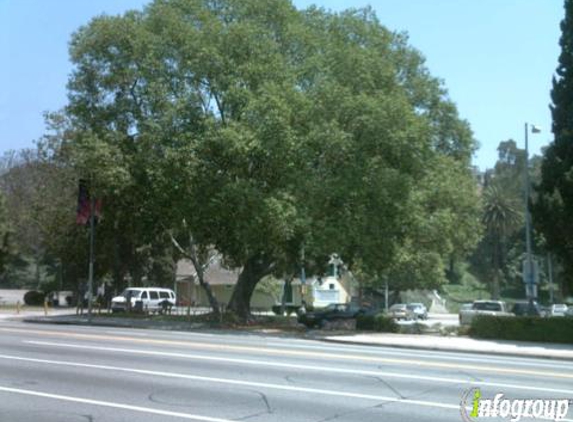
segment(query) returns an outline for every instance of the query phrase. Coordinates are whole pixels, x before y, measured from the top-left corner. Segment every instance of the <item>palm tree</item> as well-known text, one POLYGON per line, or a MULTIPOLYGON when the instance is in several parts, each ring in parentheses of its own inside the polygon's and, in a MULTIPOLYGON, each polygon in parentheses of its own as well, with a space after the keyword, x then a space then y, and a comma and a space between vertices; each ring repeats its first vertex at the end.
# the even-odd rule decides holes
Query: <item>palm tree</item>
POLYGON ((484 192, 484 211, 482 221, 486 229, 486 235, 490 242, 492 247, 491 251, 492 267, 493 272, 492 277, 492 296, 494 300, 498 300, 500 295, 500 271, 505 241, 511 233, 521 226, 523 216, 519 210, 516 200, 506 194, 495 184, 491 184, 484 192))

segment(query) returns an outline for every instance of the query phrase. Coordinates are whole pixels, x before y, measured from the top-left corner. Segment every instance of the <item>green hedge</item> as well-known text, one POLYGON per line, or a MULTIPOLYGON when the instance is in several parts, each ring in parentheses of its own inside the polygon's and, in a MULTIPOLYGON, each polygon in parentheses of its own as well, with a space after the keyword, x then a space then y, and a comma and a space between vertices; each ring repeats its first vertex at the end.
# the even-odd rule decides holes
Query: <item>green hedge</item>
POLYGON ((358 315, 356 323, 356 329, 361 330, 384 332, 390 332, 394 333, 399 331, 399 328, 395 321, 390 317, 386 316, 382 314, 376 315, 358 315))
POLYGON ((469 332, 471 337, 486 339, 515 340, 524 341, 562 343, 573 344, 573 318, 569 317, 562 317, 544 318, 523 316, 521 317, 514 317, 478 316, 472 320, 469 332))
POLYGON ((26 292, 23 299, 24 299, 24 303, 29 306, 40 306, 44 304, 45 295, 43 292, 39 291, 29 291, 27 292, 26 292))

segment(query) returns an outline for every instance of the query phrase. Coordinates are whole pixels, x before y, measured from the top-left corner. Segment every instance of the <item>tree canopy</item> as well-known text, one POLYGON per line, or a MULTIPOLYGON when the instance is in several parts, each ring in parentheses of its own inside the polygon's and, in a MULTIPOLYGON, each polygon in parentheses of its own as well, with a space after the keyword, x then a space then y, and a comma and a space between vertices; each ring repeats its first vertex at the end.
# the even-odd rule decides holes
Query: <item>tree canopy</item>
POLYGON ((555 138, 545 152, 542 165, 542 179, 537 190, 539 194, 538 200, 533 209, 534 224, 541 230, 547 241, 547 247, 559 257, 564 267, 566 293, 573 291, 573 227, 570 223, 573 213, 573 58, 573 0, 564 0, 565 16, 561 23, 561 36, 560 40, 561 52, 552 86, 551 95, 552 131, 555 138))
POLYGON ((370 274, 420 281, 432 274, 425 284, 435 286, 443 282, 444 261, 455 255, 462 256, 474 247, 480 235, 478 194, 468 166, 475 146, 468 123, 461 119, 441 82, 427 72, 422 54, 410 46, 405 34, 389 32, 369 8, 334 13, 314 7, 299 11, 287 0, 221 0, 156 0, 141 11, 132 11, 120 16, 98 16, 72 36, 70 51, 74 69, 69 81, 69 103, 65 111, 67 135, 52 150, 66 150, 65 161, 79 176, 90 179, 95 193, 104 198, 105 217, 98 227, 99 248, 105 256, 100 259, 119 284, 128 272, 136 282, 143 262, 163 250, 176 260, 178 254, 169 248, 166 235, 192 234, 193 244, 203 251, 215 247, 231 265, 242 268, 229 308, 242 317, 248 317, 250 297, 257 283, 267 274, 288 275, 300 270, 302 250, 307 262, 326 262, 326 257, 336 251, 351 268, 356 262, 370 274))

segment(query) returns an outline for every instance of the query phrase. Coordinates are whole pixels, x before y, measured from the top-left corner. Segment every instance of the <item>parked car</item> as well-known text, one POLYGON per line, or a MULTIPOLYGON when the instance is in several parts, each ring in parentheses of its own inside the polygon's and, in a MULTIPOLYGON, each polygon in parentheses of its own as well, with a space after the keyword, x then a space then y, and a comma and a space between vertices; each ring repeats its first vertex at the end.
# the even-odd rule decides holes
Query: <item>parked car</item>
POLYGON ((566 315, 568 310, 568 306, 565 304, 552 304, 549 311, 549 316, 553 317, 556 316, 564 316, 566 315))
POLYGON ((464 312, 472 309, 473 305, 473 303, 465 303, 460 306, 458 314, 459 323, 461 324, 462 322, 462 316, 461 318, 462 312, 464 312))
POLYGON ((407 303, 407 308, 415 319, 419 319, 426 320, 428 317, 428 313, 427 309, 425 305, 421 303, 409 303, 408 305, 407 303))
POLYGON ((298 321, 309 328, 318 327, 323 327, 328 322, 337 320, 354 319, 359 315, 366 314, 366 310, 354 304, 346 303, 341 304, 330 304, 324 308, 304 313, 300 313, 298 316, 298 321))
POLYGON ((414 318, 413 312, 409 309, 408 310, 408 305, 404 304, 393 304, 388 310, 388 315, 393 318, 397 320, 401 320, 402 319, 406 320, 410 320, 414 318))
POLYGON ((121 295, 112 298, 111 308, 113 312, 120 312, 130 310, 142 312, 160 312, 168 310, 176 304, 176 296, 173 290, 164 288, 146 287, 140 288, 128 288, 123 291, 121 295))
POLYGON ((527 302, 529 301, 524 301, 520 302, 516 302, 513 306, 511 311, 514 315, 519 316, 538 316, 540 317, 545 315, 545 313, 539 304, 535 301, 527 302))
POLYGON ((505 302, 501 301, 481 300, 474 301, 470 309, 461 309, 459 313, 459 320, 461 325, 469 325, 476 316, 481 315, 504 316, 512 316, 513 314, 509 313, 505 302))

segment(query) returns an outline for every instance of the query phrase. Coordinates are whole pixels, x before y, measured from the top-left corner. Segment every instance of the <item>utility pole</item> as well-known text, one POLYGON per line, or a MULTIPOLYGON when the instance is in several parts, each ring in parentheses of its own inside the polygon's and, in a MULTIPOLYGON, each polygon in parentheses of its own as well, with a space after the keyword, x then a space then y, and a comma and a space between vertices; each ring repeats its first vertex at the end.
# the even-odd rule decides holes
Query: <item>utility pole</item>
MULTIPOLYGON (((534 264, 532 255, 531 232, 531 218, 529 209, 530 189, 528 154, 528 137, 529 127, 528 123, 525 123, 525 166, 524 170, 525 212, 526 258, 523 268, 526 297, 529 300, 537 300, 537 290, 534 264)), ((534 125, 531 126, 532 133, 539 133, 541 130, 534 125)))
POLYGON ((92 193, 90 196, 90 230, 89 253, 89 265, 88 288, 88 321, 91 325, 92 319, 93 280, 94 270, 94 254, 95 232, 95 197, 92 193))

